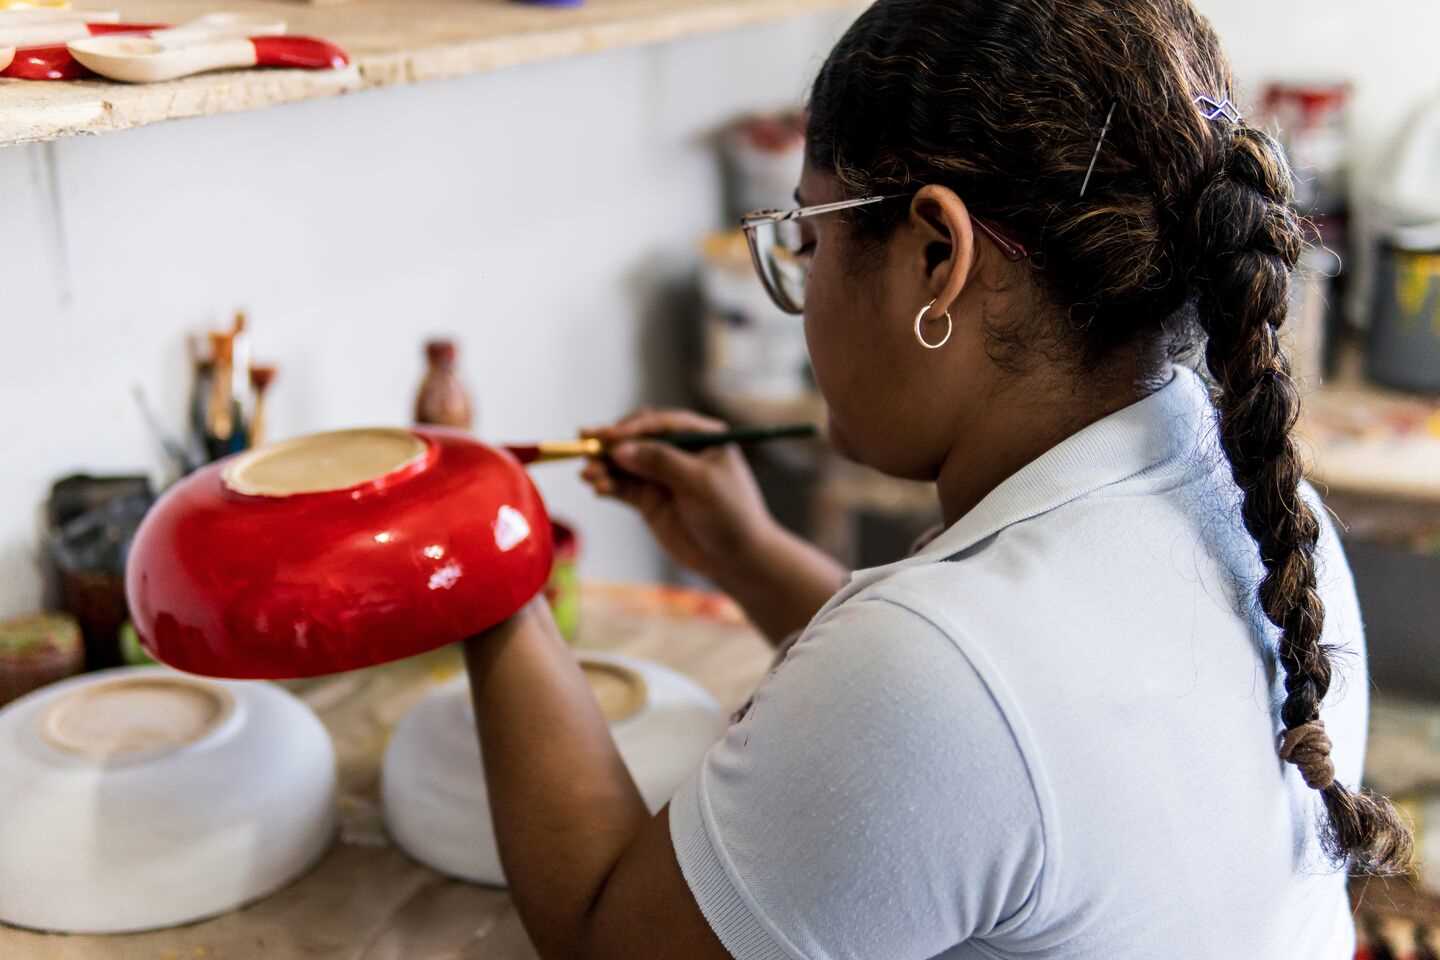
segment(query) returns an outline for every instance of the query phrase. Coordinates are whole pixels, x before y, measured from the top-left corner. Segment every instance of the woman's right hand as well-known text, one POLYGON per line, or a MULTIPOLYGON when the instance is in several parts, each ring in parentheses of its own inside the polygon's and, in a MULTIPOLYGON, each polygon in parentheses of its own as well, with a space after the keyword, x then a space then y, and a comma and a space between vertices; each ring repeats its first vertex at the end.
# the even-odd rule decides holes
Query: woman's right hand
POLYGON ((590 460, 580 475, 599 495, 617 498, 637 508, 663 549, 678 563, 722 585, 730 582, 759 551, 762 543, 776 528, 750 467, 737 446, 727 445, 692 454, 645 437, 668 432, 721 432, 727 428, 723 422, 682 410, 640 410, 612 426, 587 429, 582 435, 602 439, 610 450, 609 460, 590 460))

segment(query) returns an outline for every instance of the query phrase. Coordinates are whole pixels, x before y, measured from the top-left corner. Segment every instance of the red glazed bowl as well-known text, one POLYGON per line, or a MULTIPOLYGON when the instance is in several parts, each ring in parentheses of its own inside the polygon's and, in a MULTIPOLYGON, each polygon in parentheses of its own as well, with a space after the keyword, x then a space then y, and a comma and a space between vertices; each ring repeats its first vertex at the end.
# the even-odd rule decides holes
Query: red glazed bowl
POLYGON ((236 679, 284 679, 335 673, 407 657, 465 639, 505 620, 545 587, 553 561, 552 529, 544 504, 523 468, 511 457, 457 432, 426 430, 358 430, 300 438, 229 458, 191 475, 170 489, 150 511, 135 538, 127 566, 127 593, 133 620, 145 648, 158 660, 187 672, 236 679))

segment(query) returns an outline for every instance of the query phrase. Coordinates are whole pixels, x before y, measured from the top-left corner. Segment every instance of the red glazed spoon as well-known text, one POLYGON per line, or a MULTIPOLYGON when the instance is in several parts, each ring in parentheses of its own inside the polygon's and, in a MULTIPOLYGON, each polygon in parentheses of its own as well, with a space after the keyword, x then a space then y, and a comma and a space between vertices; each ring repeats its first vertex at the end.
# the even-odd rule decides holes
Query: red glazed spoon
POLYGON ((88 69, 108 79, 132 83, 160 82, 215 70, 257 67, 276 67, 310 69, 337 69, 349 65, 349 58, 338 46, 317 38, 288 36, 206 40, 172 47, 151 39, 128 36, 101 36, 74 41, 69 44, 70 53, 88 69))

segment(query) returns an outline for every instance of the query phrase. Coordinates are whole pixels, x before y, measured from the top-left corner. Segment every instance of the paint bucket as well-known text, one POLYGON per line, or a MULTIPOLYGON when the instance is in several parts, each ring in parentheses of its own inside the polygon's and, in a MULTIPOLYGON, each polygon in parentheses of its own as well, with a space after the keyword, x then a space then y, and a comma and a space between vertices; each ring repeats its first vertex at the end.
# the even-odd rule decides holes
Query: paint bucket
POLYGON ((1377 267, 1374 312, 1369 345, 1369 374, 1377 383, 1418 392, 1440 392, 1440 221, 1426 225, 1394 229, 1381 243, 1377 267))

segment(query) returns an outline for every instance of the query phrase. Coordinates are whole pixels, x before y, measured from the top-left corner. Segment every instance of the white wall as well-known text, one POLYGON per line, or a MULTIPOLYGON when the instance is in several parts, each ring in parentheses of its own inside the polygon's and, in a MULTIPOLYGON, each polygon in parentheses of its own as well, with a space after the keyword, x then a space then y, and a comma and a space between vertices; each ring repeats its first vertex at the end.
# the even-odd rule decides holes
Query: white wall
MULTIPOLYGON (((349 425, 405 422, 421 372, 421 340, 436 331, 460 335, 464 373, 479 403, 483 434, 495 440, 558 437, 619 415, 664 387, 648 380, 642 356, 666 348, 665 323, 654 311, 657 290, 692 260, 697 238, 720 222, 719 180, 708 134, 737 111, 796 102, 845 18, 821 16, 671 44, 514 69, 497 74, 0 152, 0 328, 0 617, 40 604, 39 508, 52 479, 68 471, 131 471, 156 467, 160 460, 129 393, 140 382, 174 431, 182 428, 188 383, 184 336, 245 305, 252 312, 255 354, 281 365, 270 408, 274 436, 349 425)), ((588 539, 586 570, 602 577, 654 577, 660 561, 642 527, 625 510, 594 502, 566 465, 536 471, 554 513, 578 519, 588 539)))
MULTIPOLYGON (((667 347, 655 292, 686 265, 698 234, 719 222, 718 180, 706 133, 737 110, 796 101, 844 18, 823 16, 661 46, 516 69, 492 75, 0 152, 0 441, 0 617, 40 604, 38 509, 51 479, 70 470, 129 471, 159 463, 128 390, 141 382, 174 430, 181 426, 187 385, 184 336, 242 305, 252 310, 258 355, 282 365, 271 408, 274 434, 405 419, 420 372, 419 343, 428 334, 453 331, 464 340, 464 371, 481 405, 484 433, 495 440, 565 435, 579 424, 606 420, 664 389, 648 378, 642 357, 667 347)), ((1367 165, 1421 90, 1440 88, 1440 2, 1422 0, 1198 0, 1225 36, 1243 78, 1340 72, 1358 81, 1356 124, 1367 165)), ((661 567, 641 527, 620 509, 593 503, 565 466, 539 474, 554 511, 577 518, 588 535, 587 573, 608 577, 653 577, 661 567)))
POLYGON ((1366 187, 1398 129, 1422 97, 1440 98, 1440 3, 1435 0, 1191 0, 1210 19, 1222 37, 1242 85, 1253 92, 1268 78, 1348 78, 1356 84, 1351 120, 1359 182, 1366 187))

